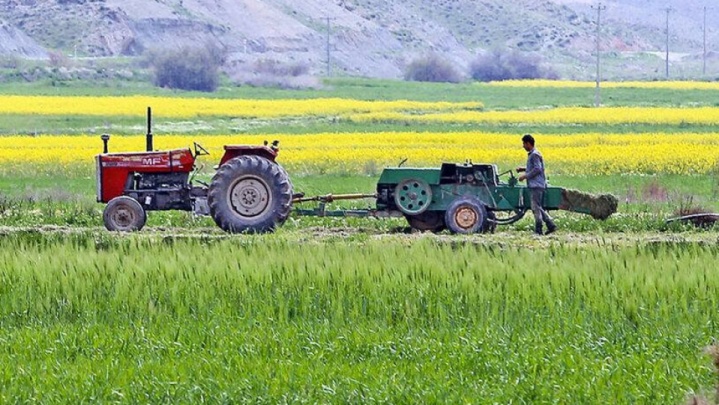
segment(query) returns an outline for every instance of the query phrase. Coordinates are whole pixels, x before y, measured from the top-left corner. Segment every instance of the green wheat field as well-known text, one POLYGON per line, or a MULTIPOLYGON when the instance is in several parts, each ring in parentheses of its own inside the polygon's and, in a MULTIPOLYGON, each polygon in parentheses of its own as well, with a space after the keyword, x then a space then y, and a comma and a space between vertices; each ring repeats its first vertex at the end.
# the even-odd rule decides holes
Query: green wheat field
MULTIPOLYGON (((273 235, 226 235, 211 220, 180 212, 150 212, 147 227, 134 235, 110 233, 102 227, 102 205, 95 202, 94 162, 58 171, 51 165, 7 165, 0 167, 0 403, 322 403, 683 404, 695 395, 713 399, 717 374, 705 350, 719 334, 719 229, 665 221, 687 206, 718 212, 719 172, 697 175, 656 174, 553 176, 552 184, 589 191, 614 193, 620 200, 619 212, 607 221, 558 212, 559 233, 545 238, 532 237, 530 218, 491 234, 468 236, 410 232, 404 220, 302 218, 294 215, 273 235)), ((336 79, 325 92, 245 89, 221 90, 220 97, 271 98, 353 97, 359 99, 474 100, 476 87, 336 79)), ((511 108, 592 104, 592 89, 517 89, 490 89, 477 97, 491 109, 511 108)), ((363 172, 290 173, 295 189, 309 194, 374 192, 378 170, 363 172)), ((58 133, 83 133, 98 121, 116 121, 129 133, 135 118, 109 117, 53 117, 0 115, 0 133, 13 134, 51 128, 58 133)), ((615 90, 604 92, 605 102, 621 106, 714 105, 719 91, 615 90)), ((718 132, 719 124, 686 126, 501 127, 477 129, 483 131, 551 133, 594 132, 718 132)), ((331 124, 316 120, 284 122, 280 120, 256 123, 246 133, 305 133, 333 130, 331 124)), ((151 90, 28 87, 6 84, 0 90, 14 94, 121 94, 151 90)), ((367 208, 371 201, 343 203, 330 208, 367 208)), ((381 123, 369 130, 420 130, 381 123)), ((339 124, 339 133, 358 130, 348 124, 339 124)), ((198 178, 208 182, 212 171, 198 178)))

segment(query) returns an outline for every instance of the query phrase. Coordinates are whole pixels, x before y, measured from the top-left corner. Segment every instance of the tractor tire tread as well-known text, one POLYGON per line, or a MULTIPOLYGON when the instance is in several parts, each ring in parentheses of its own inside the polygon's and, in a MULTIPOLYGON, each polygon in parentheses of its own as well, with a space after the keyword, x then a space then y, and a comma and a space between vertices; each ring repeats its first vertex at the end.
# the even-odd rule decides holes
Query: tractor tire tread
POLYGON ((208 194, 208 201, 211 217, 220 228, 230 233, 264 233, 271 232, 284 223, 291 213, 292 195, 292 185, 286 172, 280 165, 260 156, 252 155, 246 155, 233 158, 221 166, 213 177, 208 194), (230 186, 237 178, 248 175, 262 179, 269 188, 272 203, 265 211, 255 217, 249 218, 238 215, 227 203, 227 194, 230 186))

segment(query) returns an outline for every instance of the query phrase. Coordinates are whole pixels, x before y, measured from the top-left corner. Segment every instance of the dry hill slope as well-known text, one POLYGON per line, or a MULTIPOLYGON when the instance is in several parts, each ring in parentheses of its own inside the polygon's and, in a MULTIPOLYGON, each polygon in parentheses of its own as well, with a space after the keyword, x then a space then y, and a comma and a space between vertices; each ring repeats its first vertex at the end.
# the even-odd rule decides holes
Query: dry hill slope
MULTIPOLYGON (((227 49, 232 64, 240 67, 264 59, 307 63, 316 74, 324 71, 327 54, 327 30, 329 17, 329 50, 333 71, 340 70, 348 74, 378 77, 399 77, 408 60, 428 52, 441 53, 465 68, 477 53, 496 48, 510 48, 541 53, 546 60, 578 66, 578 76, 591 71, 595 26, 591 9, 585 0, 530 1, 474 0, 48 0, 0 0, 0 17, 10 24, 0 30, 0 54, 15 54, 38 57, 43 52, 35 42, 46 48, 84 56, 138 55, 147 49, 195 44, 216 43, 227 49)), ((632 10, 632 17, 641 6, 640 0, 619 0, 611 3, 603 32, 603 46, 606 51, 660 51, 662 30, 654 24, 642 25, 640 21, 621 21, 621 10, 632 10)), ((691 52, 696 51, 698 45, 676 33, 673 42, 691 52)))
POLYGON ((0 20, 0 55, 12 55, 29 58, 44 58, 48 56, 44 48, 31 38, 26 35, 20 30, 4 21, 0 20))

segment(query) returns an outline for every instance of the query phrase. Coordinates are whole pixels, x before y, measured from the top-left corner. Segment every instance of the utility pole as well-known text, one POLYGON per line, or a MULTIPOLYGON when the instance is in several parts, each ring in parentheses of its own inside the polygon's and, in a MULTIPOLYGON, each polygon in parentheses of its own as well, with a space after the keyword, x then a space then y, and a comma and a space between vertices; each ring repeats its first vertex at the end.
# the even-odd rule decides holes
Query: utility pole
POLYGON ((595 99, 595 107, 600 107, 600 97, 600 43, 601 11, 607 9, 600 1, 597 6, 591 6, 591 8, 597 10, 597 19, 596 23, 597 27, 596 32, 596 76, 595 99))
POLYGON ((665 11, 666 11, 666 51, 665 66, 666 66, 665 70, 665 74, 667 79, 669 78, 669 15, 672 10, 669 6, 665 11))
POLYGON ((707 33, 706 18, 707 8, 705 5, 703 8, 703 62, 702 75, 706 77, 706 66, 707 52, 706 48, 707 44, 707 33))

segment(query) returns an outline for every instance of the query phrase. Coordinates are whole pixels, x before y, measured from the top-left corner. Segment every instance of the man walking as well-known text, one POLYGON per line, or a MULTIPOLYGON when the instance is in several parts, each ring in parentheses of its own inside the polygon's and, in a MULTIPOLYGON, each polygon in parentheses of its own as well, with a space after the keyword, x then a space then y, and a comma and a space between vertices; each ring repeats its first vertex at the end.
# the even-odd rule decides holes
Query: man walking
POLYGON ((546 235, 550 234, 556 231, 557 227, 550 216, 543 208, 543 201, 547 185, 543 160, 542 156, 539 151, 535 148, 535 140, 531 134, 525 134, 522 139, 524 149, 528 152, 528 158, 526 167, 518 167, 516 172, 525 172, 525 174, 519 177, 519 181, 526 180, 531 196, 531 209, 534 215, 535 221, 535 233, 539 235, 543 234, 543 223, 546 223, 547 227, 546 235))

